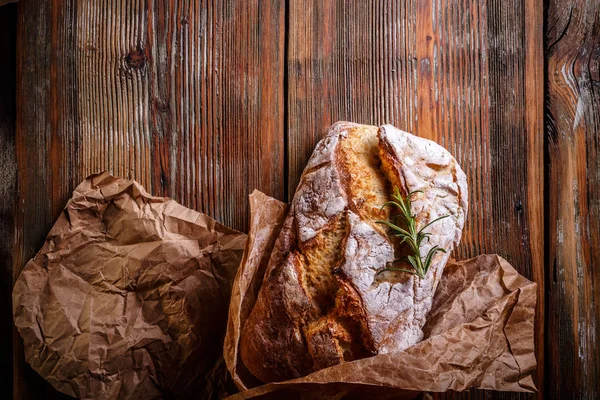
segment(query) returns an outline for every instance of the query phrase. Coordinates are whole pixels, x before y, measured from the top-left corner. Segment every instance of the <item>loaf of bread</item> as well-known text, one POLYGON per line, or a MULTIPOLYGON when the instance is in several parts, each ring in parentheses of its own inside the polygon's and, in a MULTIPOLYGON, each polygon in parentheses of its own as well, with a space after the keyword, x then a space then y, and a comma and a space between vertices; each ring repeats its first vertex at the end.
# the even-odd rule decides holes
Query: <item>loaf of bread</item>
POLYGON ((423 339, 422 329, 431 306, 433 295, 451 251, 459 243, 467 211, 467 187, 465 175, 451 154, 438 144, 387 125, 378 127, 339 121, 330 128, 325 138, 319 142, 303 173, 288 215, 274 248, 257 301, 243 329, 240 346, 241 358, 250 372, 263 382, 280 381, 302 376, 333 365, 378 354, 397 352, 414 345, 423 339), (395 185, 404 195, 420 189, 412 197, 412 211, 420 227, 442 215, 450 215, 427 227, 432 237, 421 245, 421 255, 436 245, 448 251, 436 253, 424 280, 407 272, 388 271, 377 274, 390 262, 406 254, 407 250, 388 234, 387 227, 375 221, 390 219, 389 210, 381 207, 388 199, 395 185))

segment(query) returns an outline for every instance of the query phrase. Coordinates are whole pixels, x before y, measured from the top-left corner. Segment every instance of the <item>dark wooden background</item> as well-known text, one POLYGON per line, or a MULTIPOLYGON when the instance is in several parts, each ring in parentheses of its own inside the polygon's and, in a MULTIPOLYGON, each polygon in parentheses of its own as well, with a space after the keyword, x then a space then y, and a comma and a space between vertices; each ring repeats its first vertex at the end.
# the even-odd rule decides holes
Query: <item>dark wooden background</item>
MULTIPOLYGON (((600 248, 600 4, 599 0, 401 0, 396 1, 204 0, 159 1, 133 0, 25 0, 0 8, 0 254, 2 272, 1 392, 16 399, 61 398, 23 362, 21 339, 11 326, 10 288, 25 263, 35 254, 75 186, 88 174, 108 169, 118 176, 136 179, 155 195, 165 195, 241 231, 248 227, 247 195, 255 188, 284 201, 290 198, 313 147, 333 121, 346 120, 374 124, 389 123, 444 144, 467 171, 470 187, 470 212, 458 258, 489 252, 498 253, 540 286, 536 328, 539 398, 598 398, 600 394, 600 271, 597 253, 600 248)), ((476 391, 441 395, 436 398, 518 399, 529 395, 476 391)))

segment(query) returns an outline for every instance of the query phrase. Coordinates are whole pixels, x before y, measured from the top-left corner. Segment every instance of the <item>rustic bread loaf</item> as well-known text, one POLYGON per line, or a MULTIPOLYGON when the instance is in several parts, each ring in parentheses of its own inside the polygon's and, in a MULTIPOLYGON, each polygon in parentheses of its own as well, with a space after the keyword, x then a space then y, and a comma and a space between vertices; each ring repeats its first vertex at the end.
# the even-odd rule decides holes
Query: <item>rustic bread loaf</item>
POLYGON ((417 137, 388 125, 379 128, 339 121, 331 127, 326 136, 317 146, 305 169, 291 205, 290 211, 275 245, 257 301, 243 329, 240 346, 241 358, 251 373, 264 382, 287 380, 342 362, 385 353, 400 351, 421 341, 423 337, 422 329, 438 282, 451 251, 459 242, 467 211, 467 188, 465 175, 453 157, 442 147, 431 141, 417 137), (421 254, 426 254, 431 247, 437 245, 446 249, 448 253, 436 253, 425 280, 404 272, 376 273, 407 250, 388 237, 386 226, 374 222, 389 219, 389 210, 380 208, 387 200, 395 184, 404 194, 417 190, 423 191, 413 195, 413 210, 419 227, 443 214, 451 216, 430 225, 431 238, 421 246, 421 254))

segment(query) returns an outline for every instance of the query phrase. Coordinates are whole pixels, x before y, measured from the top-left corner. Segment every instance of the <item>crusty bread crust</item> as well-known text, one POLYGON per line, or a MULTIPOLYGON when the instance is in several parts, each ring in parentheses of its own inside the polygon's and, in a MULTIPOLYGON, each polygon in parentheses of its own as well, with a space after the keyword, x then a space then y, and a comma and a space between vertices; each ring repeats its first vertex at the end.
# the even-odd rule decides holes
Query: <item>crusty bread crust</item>
POLYGON ((252 374, 264 382, 287 380, 336 364, 377 354, 400 351, 423 340, 422 329, 436 288, 450 253, 459 242, 467 210, 466 177, 450 153, 436 143, 414 136, 390 126, 375 127, 339 121, 331 127, 326 136, 317 146, 302 176, 288 215, 275 246, 256 304, 244 326, 240 344, 241 359, 252 374), (431 240, 422 246, 422 254, 436 244, 449 252, 435 254, 429 273, 425 279, 401 272, 387 272, 377 275, 377 271, 407 251, 389 238, 385 227, 375 222, 389 218, 388 209, 381 209, 394 184, 405 193, 422 190, 413 196, 413 209, 420 227, 440 215, 451 215, 430 226, 431 240))

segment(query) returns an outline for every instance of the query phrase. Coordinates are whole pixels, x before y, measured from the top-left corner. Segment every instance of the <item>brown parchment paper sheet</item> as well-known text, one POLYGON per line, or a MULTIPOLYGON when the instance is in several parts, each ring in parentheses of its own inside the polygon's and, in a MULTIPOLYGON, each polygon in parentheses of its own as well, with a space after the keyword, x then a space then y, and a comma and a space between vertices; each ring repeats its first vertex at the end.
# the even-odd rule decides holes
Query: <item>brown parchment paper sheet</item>
POLYGON ((207 216, 185 207, 170 199, 150 196, 137 182, 116 178, 107 173, 90 176, 79 185, 50 232, 42 249, 24 268, 13 289, 13 309, 15 325, 23 338, 26 361, 43 377, 61 392, 81 398, 107 399, 180 397, 213 398, 219 395, 226 372, 221 351, 226 326, 231 286, 242 256, 246 235, 225 227, 207 216))
POLYGON ((521 276, 508 262, 497 255, 482 255, 469 260, 449 263, 436 292, 432 309, 424 330, 426 340, 400 353, 380 355, 327 368, 298 379, 263 385, 250 374, 239 357, 238 348, 241 331, 256 299, 273 245, 278 235, 287 211, 285 204, 256 191, 250 196, 251 222, 245 253, 233 285, 227 332, 224 347, 224 359, 235 383, 241 391, 230 399, 269 398, 412 398, 419 392, 463 391, 472 388, 507 391, 531 392, 536 390, 532 378, 536 365, 534 350, 534 315, 536 303, 536 284, 521 276))

